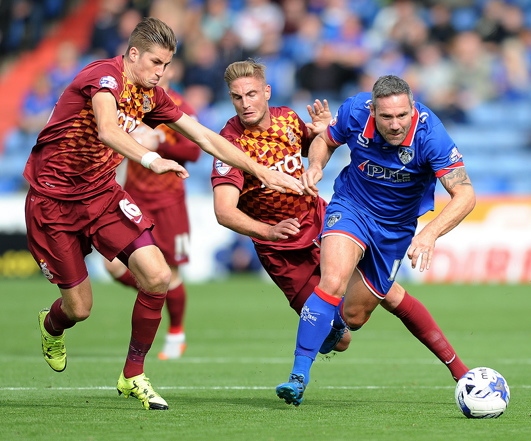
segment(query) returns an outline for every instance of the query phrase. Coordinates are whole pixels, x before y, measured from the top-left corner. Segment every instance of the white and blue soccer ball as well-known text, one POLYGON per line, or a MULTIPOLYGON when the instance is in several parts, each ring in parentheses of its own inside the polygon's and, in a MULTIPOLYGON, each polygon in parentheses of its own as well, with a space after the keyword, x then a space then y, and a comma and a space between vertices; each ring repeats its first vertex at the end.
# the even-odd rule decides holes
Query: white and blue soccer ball
POLYGON ((458 382, 455 389, 455 397, 456 403, 460 411, 468 418, 496 418, 503 414, 507 408, 510 400, 510 390, 506 380, 500 373, 493 369, 486 367, 478 367, 468 371, 458 382))

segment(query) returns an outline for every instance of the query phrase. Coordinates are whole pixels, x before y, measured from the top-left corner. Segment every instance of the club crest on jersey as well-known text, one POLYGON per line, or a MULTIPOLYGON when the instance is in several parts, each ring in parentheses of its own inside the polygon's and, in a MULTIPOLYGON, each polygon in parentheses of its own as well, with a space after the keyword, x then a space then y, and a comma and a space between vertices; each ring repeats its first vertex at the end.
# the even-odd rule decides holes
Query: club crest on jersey
POLYGON ((342 216, 341 213, 337 212, 330 214, 327 218, 326 223, 327 227, 331 227, 340 220, 342 216))
POLYGON ((99 83, 100 87, 105 88, 113 89, 117 89, 118 88, 118 84, 115 78, 111 76, 105 76, 100 78, 99 83))
POLYGON ((144 94, 143 97, 143 104, 142 108, 143 112, 150 112, 151 110, 151 103, 150 99, 148 95, 144 94))
POLYGON ((223 176, 227 174, 231 169, 232 168, 231 166, 226 164, 220 160, 218 158, 215 162, 214 168, 218 174, 223 176))
POLYGON ((286 129, 286 134, 288 138, 289 143, 293 146, 294 145, 297 143, 297 138, 293 132, 290 126, 289 125, 286 129))
POLYGON ((414 151, 412 148, 405 146, 401 146, 398 150, 398 155, 401 162, 405 165, 412 161, 414 157, 414 151))

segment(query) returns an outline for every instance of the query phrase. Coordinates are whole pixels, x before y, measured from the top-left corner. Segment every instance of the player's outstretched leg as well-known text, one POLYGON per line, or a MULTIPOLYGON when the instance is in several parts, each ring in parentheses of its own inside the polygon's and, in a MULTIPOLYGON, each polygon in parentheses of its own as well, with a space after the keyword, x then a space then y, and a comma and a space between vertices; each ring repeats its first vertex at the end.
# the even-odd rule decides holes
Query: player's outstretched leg
POLYGON ((65 343, 65 332, 58 336, 53 336, 49 334, 44 325, 44 322, 46 317, 51 310, 47 308, 43 308, 38 315, 38 320, 41 333, 42 351, 45 360, 52 369, 57 372, 65 371, 67 363, 65 343))
POLYGON ((154 391, 152 386, 149 380, 144 373, 130 378, 125 378, 122 371, 117 384, 118 395, 122 394, 127 398, 131 396, 141 401, 145 410, 168 410, 168 404, 158 393, 154 391))
POLYGON ((299 406, 303 399, 303 394, 306 387, 304 375, 300 374, 295 374, 291 373, 289 377, 288 382, 280 384, 276 388, 276 393, 279 398, 284 399, 287 404, 292 404, 295 406, 299 406))

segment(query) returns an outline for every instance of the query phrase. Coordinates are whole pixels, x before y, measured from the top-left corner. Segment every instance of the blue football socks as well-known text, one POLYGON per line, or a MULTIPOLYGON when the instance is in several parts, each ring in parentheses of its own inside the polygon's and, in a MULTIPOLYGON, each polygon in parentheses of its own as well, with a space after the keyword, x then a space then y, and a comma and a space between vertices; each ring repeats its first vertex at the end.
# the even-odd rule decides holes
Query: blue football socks
POLYGON ((303 307, 301 312, 297 336, 295 355, 295 359, 292 373, 300 374, 304 375, 306 385, 309 380, 309 372, 312 364, 323 342, 330 332, 336 309, 336 306, 324 300, 314 293, 312 293, 303 307))

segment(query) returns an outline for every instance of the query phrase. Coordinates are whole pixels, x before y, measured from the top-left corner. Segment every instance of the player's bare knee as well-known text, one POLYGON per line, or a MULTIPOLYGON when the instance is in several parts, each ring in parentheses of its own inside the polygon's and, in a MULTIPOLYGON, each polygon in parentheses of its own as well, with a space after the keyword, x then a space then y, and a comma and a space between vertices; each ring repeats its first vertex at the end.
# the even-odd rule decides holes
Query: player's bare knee
POLYGON ((85 320, 89 317, 91 313, 91 309, 84 306, 78 305, 65 311, 65 313, 69 319, 70 319, 76 322, 80 322, 85 320))
POLYGON ((344 310, 343 313, 343 318, 347 326, 352 330, 357 330, 361 328, 368 320, 371 317, 363 312, 355 311, 351 312, 344 310))
POLYGON ((166 293, 171 279, 171 272, 169 267, 163 267, 155 271, 151 271, 145 278, 145 282, 142 284, 142 288, 146 291, 150 293, 166 293))
POLYGON ((324 280, 325 279, 321 279, 319 286, 319 288, 327 294, 331 296, 338 297, 338 298, 342 297, 346 289, 346 284, 341 277, 328 277, 324 280))

